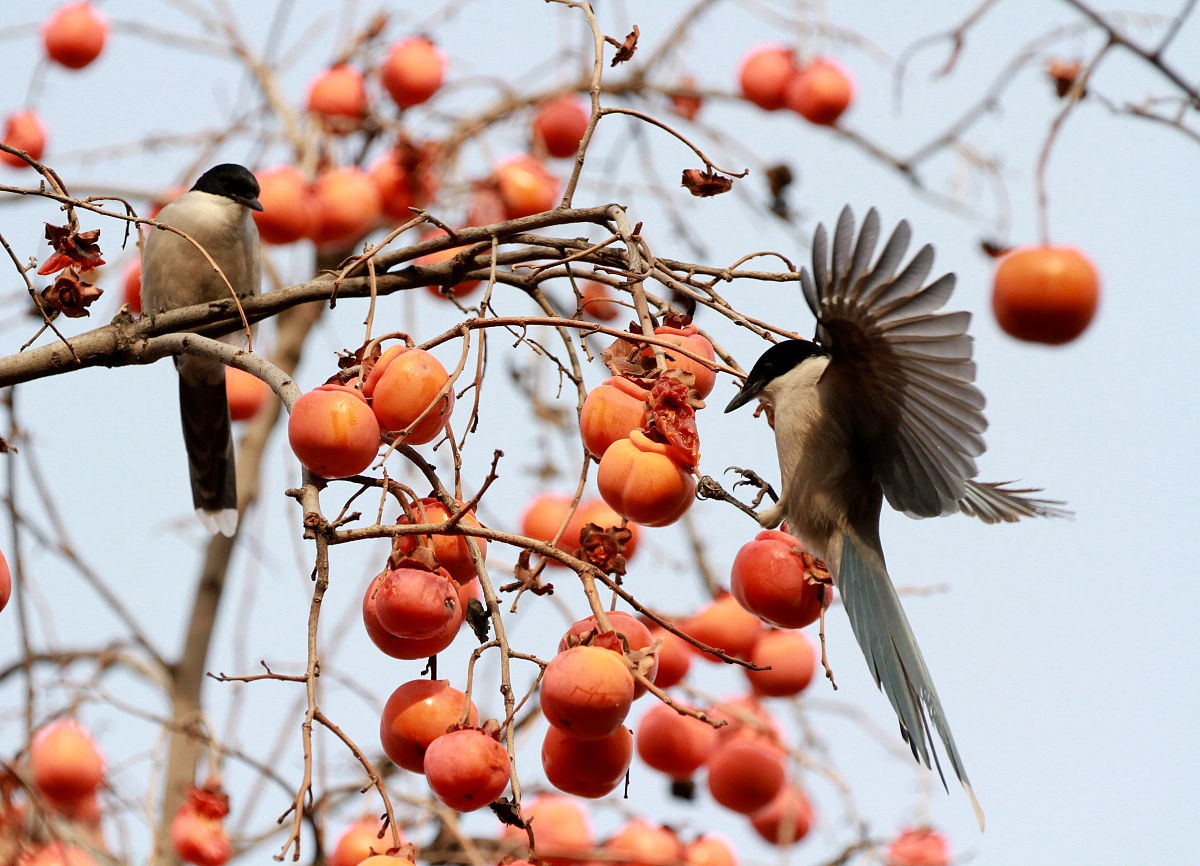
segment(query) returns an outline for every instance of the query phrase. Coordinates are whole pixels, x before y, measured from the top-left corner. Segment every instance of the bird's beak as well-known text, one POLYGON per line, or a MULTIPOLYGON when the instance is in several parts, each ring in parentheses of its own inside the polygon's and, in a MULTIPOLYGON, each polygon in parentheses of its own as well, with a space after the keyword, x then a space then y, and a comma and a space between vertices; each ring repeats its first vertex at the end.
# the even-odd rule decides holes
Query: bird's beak
POLYGON ((249 198, 239 197, 237 200, 245 206, 255 211, 262 212, 264 209, 258 198, 249 198))
POLYGON ((723 412, 727 413, 730 412, 746 404, 760 392, 765 383, 753 377, 747 379, 740 390, 728 404, 723 412))

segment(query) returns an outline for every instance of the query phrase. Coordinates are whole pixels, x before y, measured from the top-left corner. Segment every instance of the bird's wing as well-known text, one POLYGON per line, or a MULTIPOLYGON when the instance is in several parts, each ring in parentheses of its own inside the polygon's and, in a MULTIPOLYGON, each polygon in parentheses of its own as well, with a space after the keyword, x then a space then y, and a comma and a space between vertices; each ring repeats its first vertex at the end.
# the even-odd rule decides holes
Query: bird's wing
POLYGON ((1060 500, 1046 499, 1030 495, 1042 492, 1039 488, 1013 488, 1010 482, 977 482, 972 480, 966 483, 963 496, 959 501, 959 508, 965 514, 979 519, 986 523, 1014 522, 1027 517, 1049 517, 1070 518, 1074 512, 1062 507, 1064 503, 1060 500))
POLYGON ((805 298, 817 321, 816 341, 832 355, 826 375, 836 378, 836 392, 845 396, 846 424, 863 436, 863 450, 872 456, 874 471, 891 506, 918 518, 954 512, 962 507, 967 481, 978 473, 974 458, 984 452, 984 395, 973 385, 972 338, 965 332, 971 316, 966 312, 938 312, 953 291, 954 274, 946 274, 926 284, 933 262, 933 247, 924 245, 904 268, 899 268, 912 236, 907 222, 900 222, 872 264, 880 229, 879 214, 871 208, 855 241, 853 215, 848 207, 841 212, 831 244, 824 226, 819 226, 814 237, 811 274, 805 269, 800 274, 805 298))

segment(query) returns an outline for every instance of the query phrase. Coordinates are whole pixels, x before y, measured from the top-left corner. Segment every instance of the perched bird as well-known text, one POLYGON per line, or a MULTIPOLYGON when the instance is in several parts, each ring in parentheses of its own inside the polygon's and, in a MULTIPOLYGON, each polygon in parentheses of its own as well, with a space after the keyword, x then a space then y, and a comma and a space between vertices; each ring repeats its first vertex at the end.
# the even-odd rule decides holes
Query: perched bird
POLYGON ((982 829, 983 817, 925 662, 886 569, 878 531, 882 501, 913 517, 931 517, 960 511, 989 523, 1064 514, 1054 502, 1027 496, 1035 491, 977 482, 975 458, 984 452, 984 397, 976 386, 968 312, 938 312, 953 291, 953 273, 924 284, 933 264, 933 248, 927 244, 899 271, 912 232, 904 221, 899 224, 872 265, 881 225, 876 210, 869 211, 855 243, 853 215, 847 206, 839 218, 831 246, 824 226, 818 226, 813 243, 811 272, 800 272, 803 294, 817 321, 815 341, 787 340, 772 346, 759 358, 726 413, 758 397, 774 429, 783 488, 778 503, 758 517, 769 528, 786 519, 790 532, 828 566, 868 665, 899 718, 902 734, 918 760, 941 769, 929 722, 941 738, 955 774, 968 793, 982 829))
MULTIPOLYGON (((220 164, 203 173, 189 191, 163 208, 157 219, 184 232, 210 255, 212 263, 187 239, 167 230, 152 230, 146 240, 142 260, 142 309, 152 313, 230 298, 230 287, 239 298, 257 294, 260 286, 261 258, 259 236, 250 211, 262 211, 257 180, 247 168, 234 164, 220 164)), ((179 378, 179 392, 184 442, 188 456, 193 502, 198 516, 209 531, 232 536, 238 527, 234 454, 224 364, 188 353, 175 357, 179 378)), ((235 334, 225 337, 233 343, 239 336, 235 334)))

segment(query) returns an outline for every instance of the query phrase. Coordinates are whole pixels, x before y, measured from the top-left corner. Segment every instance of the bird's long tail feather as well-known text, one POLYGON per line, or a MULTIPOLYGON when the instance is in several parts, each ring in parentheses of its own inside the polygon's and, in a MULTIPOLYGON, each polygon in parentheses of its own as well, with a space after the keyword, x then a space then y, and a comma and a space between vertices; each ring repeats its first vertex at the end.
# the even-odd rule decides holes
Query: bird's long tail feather
POLYGON ((882 556, 875 547, 853 532, 844 534, 836 582, 854 633, 877 683, 886 695, 898 716, 904 737, 916 758, 927 767, 936 766, 945 786, 945 779, 931 735, 930 721, 944 745, 952 768, 970 798, 981 830, 984 824, 984 816, 968 778, 932 680, 905 613, 884 565, 882 556))
POLYGON ((195 381, 179 376, 180 406, 184 440, 189 462, 189 470, 194 507, 198 516, 209 531, 232 537, 237 527, 237 501, 235 459, 224 375, 215 382, 195 381))

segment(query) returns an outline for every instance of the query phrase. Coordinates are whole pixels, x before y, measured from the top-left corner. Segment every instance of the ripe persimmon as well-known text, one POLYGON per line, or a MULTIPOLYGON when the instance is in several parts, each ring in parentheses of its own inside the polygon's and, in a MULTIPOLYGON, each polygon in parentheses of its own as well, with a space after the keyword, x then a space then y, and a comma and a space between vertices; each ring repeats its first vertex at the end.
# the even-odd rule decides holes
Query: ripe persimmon
POLYGON ((585 399, 579 415, 580 434, 585 448, 598 460, 602 458, 607 448, 615 442, 629 437, 631 430, 644 428, 647 420, 647 401, 649 392, 628 378, 621 376, 614 376, 592 389, 585 399))
POLYGON ((814 818, 812 805, 804 791, 794 783, 789 783, 782 786, 776 797, 764 807, 750 816, 751 823, 757 833, 767 842, 780 846, 786 846, 802 840, 810 832, 814 818))
POLYGON ((236 421, 248 420, 254 416, 266 401, 271 392, 270 386, 256 376, 243 370, 233 367, 226 367, 226 390, 231 420, 236 421))
POLYGON ((80 69, 90 64, 100 55, 106 42, 108 22, 92 3, 82 0, 82 2, 69 2, 59 7, 45 22, 42 29, 42 36, 46 55, 52 60, 70 69, 80 69))
POLYGON ((365 590, 362 608, 363 621, 368 637, 382 652, 393 658, 408 660, 426 658, 444 650, 453 642, 463 624, 464 604, 456 604, 451 617, 443 629, 426 638, 411 638, 398 636, 389 631, 380 623, 375 607, 375 591, 385 576, 385 572, 375 577, 365 590))
POLYGON ((631 430, 629 438, 619 440, 607 448, 597 471, 597 485, 603 498, 615 511, 638 523, 650 526, 665 526, 678 520, 691 505, 695 497, 696 484, 693 476, 673 459, 671 446, 651 440, 641 430, 631 430))
POLYGON ((387 349, 376 363, 364 383, 363 394, 371 400, 371 407, 383 432, 390 436, 404 435, 403 442, 412 445, 424 444, 432 441, 442 433, 454 404, 454 394, 446 369, 435 356, 428 352, 399 345, 387 349))
POLYGON ((1034 246, 1019 249, 1003 256, 995 272, 992 301, 994 314, 999 325, 1005 332, 1018 339, 1055 345, 1070 342, 1082 334, 1094 316, 1099 302, 1100 280, 1093 262, 1078 249, 1059 246, 1034 246))
POLYGON ((434 740, 445 734, 462 720, 464 707, 470 704, 466 720, 469 725, 478 722, 478 714, 474 705, 463 692, 450 686, 447 680, 428 680, 420 679, 406 682, 395 689, 385 704, 380 723, 380 741, 384 751, 393 762, 404 769, 423 774, 426 751, 434 740))
POLYGON ((535 114, 532 124, 534 138, 543 144, 547 153, 552 157, 565 158, 575 156, 590 120, 590 114, 584 103, 573 94, 565 94, 550 99, 540 105, 535 114))
POLYGON ((39 791, 56 800, 63 801, 78 800, 91 794, 103 783, 106 771, 105 761, 90 734, 74 719, 58 719, 43 726, 34 733, 30 747, 30 766, 33 783, 39 791))
POLYGON ((443 82, 447 65, 445 55, 428 39, 420 36, 403 39, 392 46, 380 70, 380 81, 398 107, 405 108, 425 102, 439 90, 443 82))
POLYGON ((282 166, 254 172, 260 186, 259 200, 264 210, 252 214, 263 242, 281 245, 294 243, 312 234, 318 217, 310 186, 303 174, 293 166, 282 166))
MULTIPOLYGON (((28 110, 19 110, 7 116, 3 133, 0 137, 4 144, 23 150, 35 160, 40 160, 45 150, 47 135, 45 125, 35 112, 28 110)), ((0 160, 6 164, 18 168, 28 167, 28 163, 16 155, 0 150, 0 160)))
POLYGON ((788 83, 784 92, 784 105, 810 122, 819 125, 833 125, 850 106, 854 95, 854 83, 848 72, 839 64, 829 58, 816 58, 800 67, 788 83))
POLYGON ((358 474, 370 466, 378 451, 380 443, 379 424, 361 392, 346 385, 327 384, 318 387, 301 396, 293 406, 288 425, 289 442, 298 460, 314 474, 327 478, 340 478, 358 474))
POLYGON ((602 797, 614 790, 625 775, 632 760, 633 738, 629 729, 623 726, 602 739, 583 740, 562 731, 557 727, 549 726, 546 731, 541 752, 543 769, 550 784, 566 793, 589 798, 602 797))
POLYGON ((591 740, 607 737, 620 727, 628 713, 634 696, 634 681, 622 654, 597 646, 580 645, 559 652, 547 665, 542 679, 540 701, 543 714, 551 725, 580 739, 591 740))
MULTIPOLYGON (((709 646, 722 650, 727 654, 736 658, 746 659, 762 633, 763 625, 758 618, 744 609, 733 596, 727 593, 722 593, 695 614, 679 623, 680 630, 691 637, 709 646)), ((711 654, 695 650, 706 661, 719 663, 720 658, 711 654)))
MULTIPOLYGON (((438 562, 458 584, 463 585, 477 578, 476 571, 465 536, 440 533, 423 537, 432 546, 434 555, 438 562)), ((397 519, 397 524, 407 524, 411 522, 441 523, 450 519, 450 513, 442 503, 433 497, 427 497, 410 506, 414 517, 412 521, 403 511, 397 519)), ((405 555, 415 550, 419 543, 416 535, 401 535, 393 540, 393 552, 405 555)), ((459 523, 464 526, 479 527, 480 523, 471 510, 459 517, 459 523)), ((477 536, 474 540, 478 547, 480 557, 486 559, 488 540, 477 536)), ((461 509, 464 504, 460 501, 456 501, 457 508, 461 509)))
POLYGON ((742 669, 755 694, 764 696, 781 697, 797 695, 807 687, 812 679, 816 664, 816 652, 812 644, 802 632, 789 630, 770 630, 761 635, 750 652, 748 660, 763 670, 742 669))
POLYGON ((822 605, 822 593, 831 593, 833 588, 808 580, 808 566, 800 553, 800 542, 789 534, 778 530, 763 530, 739 549, 732 564, 730 587, 732 595, 748 611, 768 623, 783 628, 800 628, 814 622, 819 616, 822 605))
POLYGON ((785 91, 796 70, 796 61, 793 52, 783 45, 766 45, 754 48, 743 58, 739 71, 739 84, 743 98, 766 110, 776 110, 783 107, 785 91))
POLYGON ((448 732, 432 741, 426 750, 423 763, 424 773, 430 787, 440 801, 459 812, 469 812, 481 808, 498 799, 508 785, 511 774, 511 765, 508 753, 497 737, 475 727, 467 727, 448 732))
POLYGON ((786 774, 783 752, 777 744, 764 737, 743 734, 723 739, 715 748, 707 763, 707 786, 715 801, 733 811, 750 815, 768 805, 786 784, 786 774))
POLYGON ((635 741, 638 755, 648 766, 676 780, 687 779, 708 760, 716 745, 718 738, 716 729, 705 721, 679 712, 664 703, 657 702, 653 704, 637 723, 635 741))

